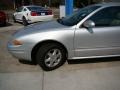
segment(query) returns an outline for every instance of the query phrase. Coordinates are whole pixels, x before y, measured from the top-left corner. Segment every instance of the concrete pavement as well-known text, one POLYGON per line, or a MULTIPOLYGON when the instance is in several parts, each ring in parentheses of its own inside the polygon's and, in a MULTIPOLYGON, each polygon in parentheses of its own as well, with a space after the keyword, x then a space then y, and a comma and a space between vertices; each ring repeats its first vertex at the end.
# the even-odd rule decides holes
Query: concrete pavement
MULTIPOLYGON (((60 69, 50 72, 26 72, 8 73, 0 73, 0 90, 120 90, 120 74, 119 69, 120 71, 120 66, 117 66, 113 68, 102 68, 94 69, 86 70, 88 69, 80 70, 68 70, 60 69)), ((63 66, 66 67, 68 66, 63 66)))
POLYGON ((17 30, 24 27, 22 24, 18 23, 9 22, 9 24, 8 22, 6 27, 0 27, 0 32, 10 31, 14 30, 17 30), (18 29, 16 29, 16 28, 17 28, 18 29))
POLYGON ((113 68, 105 68, 99 69, 83 70, 75 70, 71 71, 73 70, 67 71, 58 71, 60 70, 53 72, 45 72, 44 89, 45 90, 120 90, 120 73, 118 72, 120 69, 120 67, 115 67, 113 68))
POLYGON ((29 72, 23 72, 21 73, 0 73, 0 90, 42 90, 42 77, 43 79, 42 73, 36 72, 32 73, 32 74, 29 72))

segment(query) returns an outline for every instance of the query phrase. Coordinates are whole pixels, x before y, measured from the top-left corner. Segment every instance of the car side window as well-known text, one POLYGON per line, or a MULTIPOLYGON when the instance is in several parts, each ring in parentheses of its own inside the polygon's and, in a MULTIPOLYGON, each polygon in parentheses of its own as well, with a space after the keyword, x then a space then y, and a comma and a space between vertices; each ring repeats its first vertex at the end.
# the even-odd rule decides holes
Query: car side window
POLYGON ((120 26, 120 7, 118 6, 114 6, 112 7, 108 7, 103 9, 99 11, 90 18, 88 19, 94 21, 95 22, 95 26, 98 27, 102 27, 107 26, 105 27, 114 26, 120 26))
POLYGON ((26 7, 25 9, 24 7, 23 11, 27 11, 26 7))
POLYGON ((20 8, 17 8, 16 12, 21 12, 23 9, 23 7, 18 7, 20 8))

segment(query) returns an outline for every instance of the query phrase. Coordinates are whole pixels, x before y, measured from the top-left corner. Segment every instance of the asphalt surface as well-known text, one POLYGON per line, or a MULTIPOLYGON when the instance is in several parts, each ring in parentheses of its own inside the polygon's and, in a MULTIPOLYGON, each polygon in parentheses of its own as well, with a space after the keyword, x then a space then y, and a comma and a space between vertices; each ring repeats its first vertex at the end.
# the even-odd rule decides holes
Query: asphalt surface
POLYGON ((6 46, 9 39, 15 31, 16 32, 19 28, 23 28, 24 26, 20 24, 16 23, 9 23, 8 26, 4 27, 0 27, 0 90, 120 90, 120 57, 114 58, 95 59, 83 60, 79 60, 67 62, 61 67, 53 71, 48 72, 44 72, 38 65, 31 65, 31 63, 29 62, 19 62, 19 60, 11 56, 8 52, 6 46))

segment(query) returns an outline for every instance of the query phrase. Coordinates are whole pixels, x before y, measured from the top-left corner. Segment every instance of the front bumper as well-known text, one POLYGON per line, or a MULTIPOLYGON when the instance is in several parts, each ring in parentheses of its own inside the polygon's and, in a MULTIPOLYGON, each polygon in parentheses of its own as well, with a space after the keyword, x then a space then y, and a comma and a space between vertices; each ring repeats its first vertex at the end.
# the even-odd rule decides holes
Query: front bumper
POLYGON ((31 55, 30 50, 26 48, 27 49, 23 48, 23 46, 18 45, 20 46, 15 46, 9 43, 8 42, 7 46, 9 53, 13 56, 18 59, 23 59, 24 60, 31 61, 31 55))

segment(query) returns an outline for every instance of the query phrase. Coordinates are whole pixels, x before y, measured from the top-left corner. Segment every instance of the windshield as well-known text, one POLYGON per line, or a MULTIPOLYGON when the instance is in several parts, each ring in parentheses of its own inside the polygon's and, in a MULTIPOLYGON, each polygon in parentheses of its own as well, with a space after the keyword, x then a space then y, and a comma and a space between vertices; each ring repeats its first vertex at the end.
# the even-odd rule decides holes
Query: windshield
POLYGON ((61 24, 67 26, 71 26, 75 25, 84 18, 88 15, 95 10, 101 6, 87 6, 89 7, 82 8, 75 12, 73 14, 62 19, 58 19, 57 21, 61 24))
POLYGON ((26 7, 31 11, 38 11, 45 10, 45 8, 38 6, 33 6, 31 7, 26 7))

